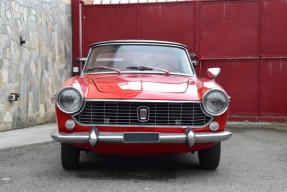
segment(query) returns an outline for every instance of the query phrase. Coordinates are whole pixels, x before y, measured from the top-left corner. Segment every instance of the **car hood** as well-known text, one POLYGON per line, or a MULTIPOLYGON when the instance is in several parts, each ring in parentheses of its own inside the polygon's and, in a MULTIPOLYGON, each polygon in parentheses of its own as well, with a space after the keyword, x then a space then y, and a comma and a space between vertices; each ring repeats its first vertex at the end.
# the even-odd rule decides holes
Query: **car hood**
POLYGON ((203 95, 207 90, 215 88, 220 88, 217 84, 207 79, 199 79, 195 77, 176 75, 171 75, 169 76, 160 74, 120 74, 122 75, 114 74, 86 74, 88 75, 76 76, 66 81, 62 86, 62 88, 69 86, 71 86, 81 91, 85 99, 121 99, 144 100, 174 100, 201 101, 203 95))
POLYGON ((170 93, 183 93, 187 91, 188 84, 189 82, 188 78, 180 77, 161 76, 147 75, 123 75, 119 76, 115 76, 111 78, 110 76, 106 77, 96 77, 92 79, 94 83, 100 92, 105 93, 110 93, 131 92, 147 92, 170 93))

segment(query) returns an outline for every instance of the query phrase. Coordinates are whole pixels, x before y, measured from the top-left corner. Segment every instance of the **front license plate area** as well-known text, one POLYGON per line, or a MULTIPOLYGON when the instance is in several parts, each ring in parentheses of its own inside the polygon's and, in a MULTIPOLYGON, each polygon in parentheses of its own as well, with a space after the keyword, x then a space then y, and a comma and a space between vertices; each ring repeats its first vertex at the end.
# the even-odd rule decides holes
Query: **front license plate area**
POLYGON ((158 143, 159 141, 159 133, 124 133, 124 143, 158 143))

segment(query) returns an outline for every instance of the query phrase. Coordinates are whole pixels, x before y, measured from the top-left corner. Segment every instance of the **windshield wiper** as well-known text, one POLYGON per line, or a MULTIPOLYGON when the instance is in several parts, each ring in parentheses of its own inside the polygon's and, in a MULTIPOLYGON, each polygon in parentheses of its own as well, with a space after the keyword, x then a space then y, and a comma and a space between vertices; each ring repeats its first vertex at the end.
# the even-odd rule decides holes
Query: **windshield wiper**
POLYGON ((91 71, 95 69, 104 69, 116 71, 118 74, 121 74, 121 71, 115 68, 103 66, 96 66, 92 67, 84 70, 87 71, 91 71))
POLYGON ((164 72, 165 74, 169 76, 170 74, 170 72, 164 69, 158 68, 157 67, 145 66, 139 65, 141 66, 131 66, 126 68, 129 69, 142 71, 145 71, 156 70, 164 72))

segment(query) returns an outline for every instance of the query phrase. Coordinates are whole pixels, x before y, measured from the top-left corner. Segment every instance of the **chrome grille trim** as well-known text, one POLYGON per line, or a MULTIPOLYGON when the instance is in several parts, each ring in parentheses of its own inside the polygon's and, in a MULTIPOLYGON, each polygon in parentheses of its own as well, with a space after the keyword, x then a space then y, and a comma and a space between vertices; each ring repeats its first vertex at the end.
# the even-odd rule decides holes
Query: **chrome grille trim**
POLYGON ((85 99, 85 101, 103 101, 107 102, 105 101, 121 102, 142 102, 149 103, 147 102, 157 103, 164 103, 162 102, 167 103, 203 103, 200 101, 189 101, 183 100, 185 101, 177 100, 143 100, 127 99, 122 99, 118 100, 112 99, 85 99))
POLYGON ((205 114, 201 106, 201 102, 197 101, 193 102, 189 101, 180 101, 158 100, 120 100, 98 99, 90 99, 85 101, 85 104, 82 110, 78 113, 72 116, 75 121, 80 125, 85 126, 101 126, 124 127, 160 127, 164 128, 171 127, 180 127, 184 128, 188 127, 199 128, 204 127, 212 121, 213 117, 209 116, 205 114), (146 106, 150 108, 150 114, 149 121, 145 122, 138 121, 137 112, 137 108, 140 106, 146 106))

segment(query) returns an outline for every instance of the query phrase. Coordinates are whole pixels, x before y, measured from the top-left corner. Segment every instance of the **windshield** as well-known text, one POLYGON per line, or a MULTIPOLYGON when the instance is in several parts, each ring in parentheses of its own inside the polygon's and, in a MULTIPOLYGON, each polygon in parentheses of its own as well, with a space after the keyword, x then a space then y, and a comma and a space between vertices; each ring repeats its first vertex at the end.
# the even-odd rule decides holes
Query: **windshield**
POLYGON ((105 45, 103 46, 98 46, 91 49, 90 56, 84 68, 84 73, 161 73, 169 75, 172 74, 179 74, 192 75, 194 74, 186 52, 185 50, 178 47, 174 47, 153 45, 105 45))

